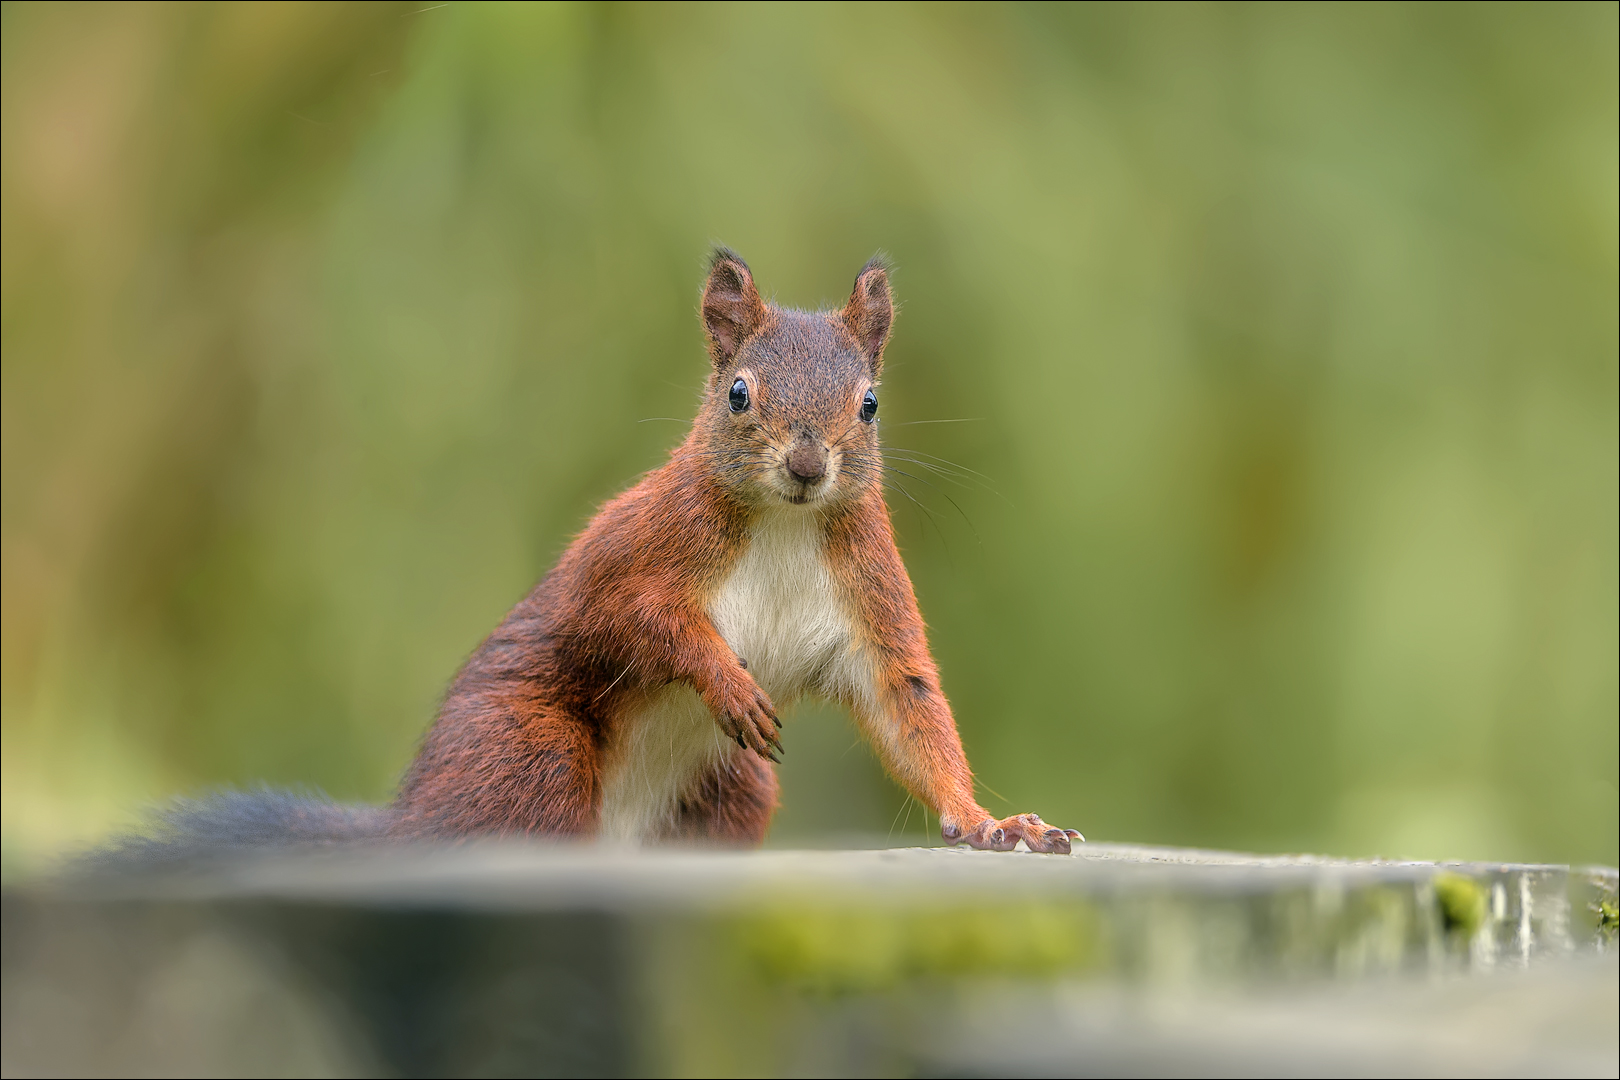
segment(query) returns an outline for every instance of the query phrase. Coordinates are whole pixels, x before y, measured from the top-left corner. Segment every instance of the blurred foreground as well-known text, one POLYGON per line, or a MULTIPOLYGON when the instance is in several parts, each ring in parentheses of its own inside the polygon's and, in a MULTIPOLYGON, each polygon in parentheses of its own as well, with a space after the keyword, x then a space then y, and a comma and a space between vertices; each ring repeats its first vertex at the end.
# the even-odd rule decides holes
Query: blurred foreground
POLYGON ((468 848, 281 851, 8 890, 4 906, 4 1070, 7 1075, 614 1076, 1207 1075, 1612 1076, 1620 1065, 1620 974, 1615 967, 1616 872, 1550 866, 1386 864, 1089 845, 1072 858, 930 849, 750 854, 490 846, 468 848))

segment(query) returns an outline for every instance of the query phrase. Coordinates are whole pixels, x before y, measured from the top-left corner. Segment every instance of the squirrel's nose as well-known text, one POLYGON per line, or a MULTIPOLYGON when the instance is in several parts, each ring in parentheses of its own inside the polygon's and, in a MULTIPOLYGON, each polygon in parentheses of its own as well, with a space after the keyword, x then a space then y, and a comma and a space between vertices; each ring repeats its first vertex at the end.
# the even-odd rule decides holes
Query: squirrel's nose
POLYGON ((802 482, 808 483, 819 479, 825 475, 827 462, 825 449, 817 445, 802 442, 792 450, 787 461, 788 469, 793 476, 802 482))

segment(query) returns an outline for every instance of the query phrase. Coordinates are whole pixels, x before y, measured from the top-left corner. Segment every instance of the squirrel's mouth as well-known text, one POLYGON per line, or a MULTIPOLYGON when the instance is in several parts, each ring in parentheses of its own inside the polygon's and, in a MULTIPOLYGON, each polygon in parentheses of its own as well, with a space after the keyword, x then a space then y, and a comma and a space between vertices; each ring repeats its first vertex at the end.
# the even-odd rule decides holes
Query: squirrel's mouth
POLYGON ((805 506, 823 501, 834 487, 833 477, 829 474, 807 480, 794 474, 789 469, 783 469, 781 479, 774 486, 776 493, 783 501, 796 506, 805 506))
POLYGON ((779 474, 782 481, 779 492, 786 501, 794 505, 803 505, 817 501, 831 488, 835 465, 827 447, 807 442, 801 442, 785 455, 780 465, 779 474))
POLYGON ((820 500, 831 485, 820 479, 807 484, 795 478, 790 478, 781 494, 785 501, 793 505, 805 505, 820 500))

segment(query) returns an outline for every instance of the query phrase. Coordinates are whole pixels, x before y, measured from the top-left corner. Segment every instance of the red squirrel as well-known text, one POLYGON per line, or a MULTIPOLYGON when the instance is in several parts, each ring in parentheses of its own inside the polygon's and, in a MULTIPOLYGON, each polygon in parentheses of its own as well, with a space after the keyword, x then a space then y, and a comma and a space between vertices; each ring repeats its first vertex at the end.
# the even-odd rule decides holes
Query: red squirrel
POLYGON ((754 846, 764 841, 778 798, 779 709, 806 694, 821 694, 849 707, 890 774, 938 817, 944 839, 978 848, 1067 853, 1079 833, 1049 826, 1033 813, 997 819, 976 802, 971 773, 945 696, 882 493, 876 394, 894 313, 886 267, 876 258, 861 270, 843 310, 807 313, 764 302, 742 257, 720 248, 713 256, 700 307, 712 368, 704 401, 687 437, 662 466, 604 506, 530 594, 517 605, 460 669, 391 809, 391 833, 398 837, 545 836, 640 842, 695 840, 754 846))
POLYGON ((391 807, 343 806, 318 797, 266 789, 175 801, 156 821, 156 835, 124 838, 104 859, 139 865, 250 845, 391 838, 554 837, 641 843, 684 840, 758 846, 778 803, 779 708, 812 692, 850 708, 890 774, 938 817, 945 840, 986 849, 1068 853, 1079 833, 1049 826, 1033 813, 998 820, 976 802, 969 769, 882 496, 876 393, 894 313, 886 269, 878 259, 864 266, 842 310, 808 313, 767 304, 740 256, 723 248, 714 253, 700 306, 712 367, 703 405, 687 437, 664 464, 601 509, 548 573, 462 665, 391 807))

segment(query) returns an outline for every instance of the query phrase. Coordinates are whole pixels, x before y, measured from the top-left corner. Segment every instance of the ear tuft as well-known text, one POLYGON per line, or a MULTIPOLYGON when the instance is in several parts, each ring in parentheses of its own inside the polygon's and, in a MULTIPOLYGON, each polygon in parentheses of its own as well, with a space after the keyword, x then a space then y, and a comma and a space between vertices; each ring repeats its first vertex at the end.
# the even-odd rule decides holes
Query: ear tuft
POLYGON ((841 315, 875 370, 881 366, 882 353, 889 336, 894 314, 888 279, 888 268, 884 256, 878 255, 868 262, 857 276, 852 294, 841 315))
POLYGON ((766 309, 754 283, 748 266, 739 255, 727 248, 717 247, 712 255, 709 274, 702 297, 702 318, 710 344, 711 358, 717 366, 729 362, 747 339, 755 333, 764 321, 766 309))

